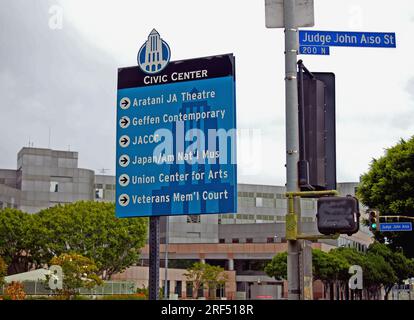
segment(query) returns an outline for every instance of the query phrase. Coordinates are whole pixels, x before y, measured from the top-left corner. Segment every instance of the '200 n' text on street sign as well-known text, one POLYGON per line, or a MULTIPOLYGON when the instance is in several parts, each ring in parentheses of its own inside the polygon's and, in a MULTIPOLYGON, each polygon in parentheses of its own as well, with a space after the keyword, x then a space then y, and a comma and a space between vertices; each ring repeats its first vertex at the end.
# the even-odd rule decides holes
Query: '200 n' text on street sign
POLYGON ((360 32, 327 31, 305 30, 299 30, 299 42, 300 46, 327 46, 356 47, 368 47, 391 48, 396 48, 396 38, 395 33, 360 32))
POLYGON ((380 230, 381 232, 388 231, 393 231, 391 232, 400 231, 412 231, 412 223, 410 222, 398 222, 396 223, 380 223, 380 230))
POLYGON ((138 67, 122 68, 118 71, 117 126, 116 155, 117 159, 116 176, 116 216, 121 217, 220 213, 233 213, 237 211, 236 132, 235 100, 234 56, 230 54, 218 56, 171 62, 160 72, 154 75, 148 75, 138 67))
POLYGON ((306 55, 329 55, 330 53, 329 47, 325 46, 317 46, 311 45, 307 45, 305 46, 300 46, 299 49, 299 54, 306 55))

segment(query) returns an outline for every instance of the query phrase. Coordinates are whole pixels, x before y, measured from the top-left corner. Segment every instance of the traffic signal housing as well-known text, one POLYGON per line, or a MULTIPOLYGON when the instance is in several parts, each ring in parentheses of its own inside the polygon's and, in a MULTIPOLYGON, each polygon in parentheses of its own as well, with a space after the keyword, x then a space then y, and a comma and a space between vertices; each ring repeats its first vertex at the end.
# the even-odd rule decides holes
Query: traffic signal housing
POLYGON ((369 230, 372 232, 377 231, 378 225, 378 215, 376 211, 372 210, 370 210, 368 214, 369 214, 369 220, 368 218, 369 224, 369 230))
POLYGON ((320 233, 327 235, 338 234, 336 233, 351 235, 359 231, 359 220, 360 216, 359 207, 359 201, 354 197, 349 195, 345 197, 322 197, 317 200, 317 226, 320 233))
POLYGON ((298 183, 301 191, 324 190, 336 190, 336 150, 335 115, 335 76, 333 73, 313 72, 308 71, 300 59, 298 63, 299 67, 298 77, 299 117, 299 152, 298 173, 298 183))

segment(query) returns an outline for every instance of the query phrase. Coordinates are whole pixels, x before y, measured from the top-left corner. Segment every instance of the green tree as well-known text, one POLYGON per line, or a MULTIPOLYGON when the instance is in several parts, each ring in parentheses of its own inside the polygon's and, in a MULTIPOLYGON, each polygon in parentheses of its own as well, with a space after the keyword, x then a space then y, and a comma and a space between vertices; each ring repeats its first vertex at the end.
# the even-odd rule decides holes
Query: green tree
MULTIPOLYGON (((407 141, 402 140, 393 147, 386 149, 385 155, 377 159, 373 159, 370 165, 369 171, 362 176, 360 185, 358 189, 358 196, 365 205, 371 208, 375 208, 379 210, 381 215, 397 215, 414 216, 414 136, 407 141)), ((414 232, 386 233, 387 238, 394 251, 403 248, 405 254, 409 257, 414 257, 414 247, 410 244, 414 242, 414 232)), ((384 242, 384 234, 376 231, 375 236, 380 242, 384 242)))
POLYGON ((385 291, 384 299, 388 299, 389 294, 395 283, 402 284, 405 280, 414 276, 414 259, 409 259, 401 252, 395 252, 390 249, 387 245, 376 242, 369 247, 368 252, 374 255, 382 257, 384 261, 389 264, 393 271, 393 276, 386 279, 383 283, 385 291))
POLYGON ((36 267, 40 264, 37 260, 37 253, 34 245, 35 239, 38 235, 34 232, 33 227, 34 218, 33 216, 16 209, 7 208, 0 211, 0 254, 8 265, 8 274, 12 274, 24 272, 36 267))
POLYGON ((313 249, 312 252, 313 276, 314 280, 321 280, 324 286, 324 293, 329 292, 330 298, 333 299, 333 285, 337 285, 346 288, 347 284, 346 280, 349 276, 347 273, 350 265, 346 259, 340 255, 333 254, 329 252, 325 252, 321 250, 317 249, 313 249))
POLYGON ((396 283, 397 279, 394 271, 391 266, 383 257, 372 252, 362 253, 353 248, 337 248, 330 251, 334 255, 341 256, 347 260, 350 265, 359 265, 363 270, 363 280, 364 290, 367 298, 378 298, 379 291, 382 286, 391 286, 396 283))
POLYGON ((218 287, 225 285, 225 284, 228 279, 227 275, 224 271, 224 268, 223 268, 219 266, 214 266, 207 264, 206 263, 202 277, 202 282, 207 284, 208 286, 209 291, 209 295, 212 299, 216 299, 216 291, 218 287))
POLYGON ((194 299, 197 299, 198 295, 198 291, 203 284, 203 282, 204 278, 203 278, 206 265, 205 263, 197 262, 187 269, 184 275, 186 277, 187 281, 191 282, 193 286, 193 290, 192 294, 194 299))
POLYGON ((379 298, 379 292, 382 286, 386 287, 391 286, 391 287, 397 282, 397 278, 390 264, 381 256, 371 253, 366 253, 366 262, 364 270, 364 285, 368 294, 368 299, 372 298, 379 298))
POLYGON ((53 257, 64 253, 75 252, 91 259, 95 262, 98 269, 98 274, 104 279, 110 279, 112 274, 122 272, 128 267, 136 263, 139 257, 140 248, 144 246, 147 234, 147 218, 136 218, 120 219, 115 217, 115 207, 113 203, 91 202, 81 201, 72 204, 60 205, 40 211, 36 216, 34 227, 35 231, 38 236, 36 244, 39 249, 37 255, 41 256, 41 260, 46 263, 53 257))
POLYGON ((0 258, 0 287, 4 285, 5 284, 4 279, 7 274, 7 266, 1 256, 0 258))
POLYGON ((83 288, 91 289, 98 285, 101 285, 103 282, 96 273, 98 269, 92 260, 77 253, 64 253, 57 257, 53 257, 50 262, 50 265, 57 265, 62 267, 63 275, 63 289, 58 292, 69 299, 77 295, 78 289, 83 288))
POLYGON ((286 280, 287 278, 287 252, 281 252, 274 256, 270 262, 266 265, 264 270, 265 272, 268 276, 273 277, 277 280, 286 280))

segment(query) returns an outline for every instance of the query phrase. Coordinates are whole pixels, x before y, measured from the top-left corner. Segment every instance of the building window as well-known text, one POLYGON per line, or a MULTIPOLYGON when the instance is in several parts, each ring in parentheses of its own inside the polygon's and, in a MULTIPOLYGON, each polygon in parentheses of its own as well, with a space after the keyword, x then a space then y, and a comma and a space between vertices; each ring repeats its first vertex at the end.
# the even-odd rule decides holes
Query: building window
POLYGON ((253 243, 253 238, 246 238, 246 243, 253 243))
POLYGON ((256 207, 263 207, 263 198, 261 197, 256 197, 256 207))
POLYGON ((182 297, 182 281, 178 281, 177 279, 176 284, 174 291, 176 295, 177 294, 179 298, 182 297))
POLYGON ((95 199, 103 199, 104 193, 104 192, 103 188, 96 188, 95 191, 95 199))
POLYGON ((50 184, 50 192, 55 192, 53 193, 59 192, 59 183, 55 181, 51 181, 50 184))
POLYGON ((275 241, 274 242, 275 238, 273 237, 267 237, 267 243, 274 243, 275 241))
POLYGON ((187 223, 201 223, 201 220, 200 215, 188 215, 187 218, 187 223))
POLYGON ((232 243, 239 243, 239 238, 233 238, 232 241, 232 243))
POLYGON ((220 238, 219 241, 219 243, 225 243, 225 239, 224 238, 220 238))
POLYGON ((186 281, 186 296, 188 297, 192 297, 193 293, 193 283, 190 281, 186 281))

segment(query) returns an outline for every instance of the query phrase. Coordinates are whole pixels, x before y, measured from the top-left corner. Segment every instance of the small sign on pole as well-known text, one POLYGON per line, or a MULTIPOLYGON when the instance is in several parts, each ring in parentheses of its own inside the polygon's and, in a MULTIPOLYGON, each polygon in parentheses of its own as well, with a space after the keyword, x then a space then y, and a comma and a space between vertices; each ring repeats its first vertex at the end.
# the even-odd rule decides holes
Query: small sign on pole
POLYGON ((388 48, 396 48, 396 38, 395 33, 365 32, 329 31, 305 30, 299 30, 299 42, 300 46, 325 46, 354 47, 365 47, 388 48))
POLYGON ((306 55, 328 55, 330 54, 330 50, 328 46, 318 46, 310 45, 306 45, 304 46, 300 46, 299 49, 299 54, 306 55))
MULTIPOLYGON (((285 28, 284 13, 284 0, 265 0, 265 20, 267 28, 285 28)), ((295 11, 296 27, 310 27, 314 26, 314 0, 295 0, 295 11)))
POLYGON ((398 222, 394 223, 380 223, 380 232, 384 232, 389 231, 389 232, 408 231, 412 231, 412 223, 410 222, 398 222))

